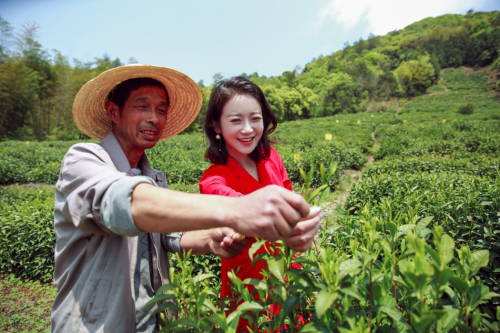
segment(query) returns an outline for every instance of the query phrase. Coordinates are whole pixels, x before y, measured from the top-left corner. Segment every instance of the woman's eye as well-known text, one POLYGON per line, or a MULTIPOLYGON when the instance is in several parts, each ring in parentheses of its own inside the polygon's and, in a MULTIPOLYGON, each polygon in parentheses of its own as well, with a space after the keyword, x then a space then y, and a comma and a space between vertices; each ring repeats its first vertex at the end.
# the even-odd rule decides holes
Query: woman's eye
POLYGON ((259 121, 263 118, 259 117, 254 117, 253 120, 258 121, 259 121))
POLYGON ((238 119, 232 119, 231 122, 233 123, 241 121, 238 119))

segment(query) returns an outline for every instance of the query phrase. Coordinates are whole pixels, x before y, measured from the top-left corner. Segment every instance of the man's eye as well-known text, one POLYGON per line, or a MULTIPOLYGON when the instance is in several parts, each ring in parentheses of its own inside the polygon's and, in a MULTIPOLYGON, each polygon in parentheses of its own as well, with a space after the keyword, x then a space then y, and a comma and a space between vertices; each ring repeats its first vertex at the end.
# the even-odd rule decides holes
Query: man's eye
POLYGON ((147 108, 147 105, 141 104, 140 105, 136 105, 137 108, 143 109, 147 108))
POLYGON ((157 109, 157 113, 158 112, 165 114, 166 114, 167 110, 165 109, 157 109))

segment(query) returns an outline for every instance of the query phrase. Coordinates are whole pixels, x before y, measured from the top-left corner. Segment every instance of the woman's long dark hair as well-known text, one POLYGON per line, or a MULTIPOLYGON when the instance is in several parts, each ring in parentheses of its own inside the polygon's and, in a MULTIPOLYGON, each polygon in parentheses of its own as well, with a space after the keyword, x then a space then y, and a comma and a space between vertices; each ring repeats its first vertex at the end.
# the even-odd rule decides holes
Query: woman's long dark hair
POLYGON ((253 97, 260 105, 262 112, 264 130, 260 139, 256 147, 249 155, 253 161, 257 163, 268 158, 270 154, 271 140, 267 137, 277 128, 277 122, 273 112, 261 89, 255 84, 246 78, 237 76, 218 83, 212 92, 209 102, 204 127, 204 131, 209 140, 209 146, 205 153, 204 157, 208 159, 214 164, 223 165, 227 163, 228 155, 222 135, 220 140, 215 138, 216 134, 214 123, 220 124, 220 120, 223 108, 228 101, 236 95, 245 95, 253 97), (219 145, 223 146, 219 152, 219 145))

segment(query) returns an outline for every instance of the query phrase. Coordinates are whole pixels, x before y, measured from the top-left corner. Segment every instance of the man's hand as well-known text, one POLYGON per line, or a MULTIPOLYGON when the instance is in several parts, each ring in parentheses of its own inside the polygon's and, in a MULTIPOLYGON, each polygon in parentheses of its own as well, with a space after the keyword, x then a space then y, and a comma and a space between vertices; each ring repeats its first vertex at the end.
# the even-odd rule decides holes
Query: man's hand
POLYGON ((318 207, 312 207, 309 215, 301 220, 293 229, 292 234, 288 237, 284 237, 283 240, 287 246, 296 251, 304 251, 309 249, 320 226, 320 220, 322 216, 321 209, 318 207))
POLYGON ((211 229, 211 238, 208 244, 211 252, 218 256, 222 258, 231 258, 241 253, 247 244, 248 242, 248 238, 235 232, 232 228, 217 228, 215 229, 211 229))
POLYGON ((294 228, 301 219, 310 215, 310 208, 306 201, 299 195, 276 185, 272 185, 258 190, 248 195, 237 198, 238 202, 234 205, 228 208, 232 210, 234 215, 231 216, 233 229, 243 235, 250 237, 261 238, 272 241, 291 236, 294 228))

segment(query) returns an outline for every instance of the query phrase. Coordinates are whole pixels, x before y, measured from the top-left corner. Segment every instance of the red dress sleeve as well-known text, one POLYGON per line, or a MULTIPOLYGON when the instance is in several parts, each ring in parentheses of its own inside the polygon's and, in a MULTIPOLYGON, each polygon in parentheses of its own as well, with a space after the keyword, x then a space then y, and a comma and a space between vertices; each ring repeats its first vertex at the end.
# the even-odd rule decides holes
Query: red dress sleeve
POLYGON ((205 194, 221 195, 222 196, 237 197, 245 195, 235 190, 236 186, 234 183, 234 177, 231 173, 225 166, 221 165, 213 165, 204 172, 199 182, 200 193, 205 194))

